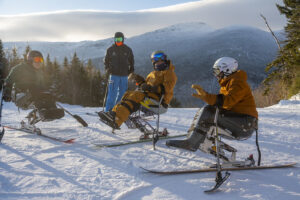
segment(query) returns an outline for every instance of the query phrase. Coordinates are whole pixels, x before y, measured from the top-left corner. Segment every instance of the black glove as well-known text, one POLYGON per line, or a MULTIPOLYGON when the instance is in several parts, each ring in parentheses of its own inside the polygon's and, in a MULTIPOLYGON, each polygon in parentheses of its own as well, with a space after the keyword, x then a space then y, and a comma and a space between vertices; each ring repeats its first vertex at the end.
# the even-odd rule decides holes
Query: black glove
POLYGON ((145 79, 141 76, 137 74, 131 73, 130 75, 129 73, 128 79, 129 81, 133 81, 137 83, 139 85, 143 84, 145 81, 145 79))
POLYGON ((145 83, 144 83, 140 86, 143 91, 147 91, 155 93, 157 93, 158 87, 156 86, 152 86, 145 83))
POLYGON ((11 91, 9 89, 5 89, 4 87, 3 94, 3 100, 6 102, 10 102, 12 99, 11 95, 11 91))

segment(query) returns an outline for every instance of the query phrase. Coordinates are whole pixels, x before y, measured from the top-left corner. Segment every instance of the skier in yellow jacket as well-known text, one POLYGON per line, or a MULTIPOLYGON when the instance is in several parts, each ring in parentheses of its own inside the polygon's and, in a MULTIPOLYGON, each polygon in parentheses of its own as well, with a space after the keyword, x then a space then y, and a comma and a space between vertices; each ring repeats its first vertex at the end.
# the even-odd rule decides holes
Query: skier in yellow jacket
POLYGON ((130 114, 137 111, 145 97, 149 97, 158 100, 164 95, 162 106, 167 107, 171 100, 173 96, 173 90, 177 81, 177 77, 174 71, 175 69, 170 60, 167 59, 167 55, 161 51, 156 51, 151 54, 151 60, 153 65, 154 71, 148 74, 146 79, 136 74, 130 74, 128 78, 133 80, 137 83, 139 90, 131 91, 127 91, 123 96, 121 100, 118 104, 113 107, 112 111, 106 112, 101 111, 98 114, 101 120, 105 122, 108 125, 115 129, 119 129, 123 122, 127 120, 130 114))
POLYGON ((221 88, 219 94, 210 94, 203 90, 201 86, 197 85, 191 85, 198 92, 192 95, 206 102, 208 105, 204 107, 196 126, 189 138, 182 140, 170 140, 166 142, 166 145, 185 149, 195 151, 199 148, 200 144, 204 142, 207 132, 210 127, 214 125, 214 118, 216 110, 216 105, 220 110, 217 125, 228 130, 229 130, 234 138, 239 139, 245 139, 251 136, 257 127, 258 114, 256 108, 255 102, 250 88, 247 82, 247 77, 246 72, 238 69, 238 63, 235 59, 228 57, 222 57, 216 61, 213 67, 214 74, 218 80, 221 88))

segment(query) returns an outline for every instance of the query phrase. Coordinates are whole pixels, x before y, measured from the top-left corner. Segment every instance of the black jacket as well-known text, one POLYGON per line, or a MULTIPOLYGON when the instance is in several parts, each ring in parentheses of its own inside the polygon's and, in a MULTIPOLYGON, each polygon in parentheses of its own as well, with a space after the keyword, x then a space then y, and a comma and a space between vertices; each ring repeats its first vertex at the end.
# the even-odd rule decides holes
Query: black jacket
POLYGON ((131 48, 124 44, 121 46, 116 46, 114 43, 112 46, 107 49, 106 55, 104 61, 105 69, 107 73, 114 75, 123 76, 127 76, 131 73, 134 72, 134 57, 131 48))

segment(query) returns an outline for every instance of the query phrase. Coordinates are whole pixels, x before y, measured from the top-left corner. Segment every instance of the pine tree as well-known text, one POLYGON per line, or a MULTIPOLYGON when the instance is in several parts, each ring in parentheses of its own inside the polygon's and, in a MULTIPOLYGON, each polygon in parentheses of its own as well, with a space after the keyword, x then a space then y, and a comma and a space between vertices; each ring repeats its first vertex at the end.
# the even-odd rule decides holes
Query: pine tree
POLYGON ((0 90, 1 92, 3 81, 4 83, 4 80, 7 75, 8 71, 7 72, 8 68, 8 64, 3 48, 2 41, 0 38, 0 80, 1 78, 0 83, 0 90))
POLYGON ((28 43, 25 50, 25 51, 23 55, 24 59, 24 61, 27 61, 27 56, 30 51, 31 51, 31 49, 28 43))
POLYGON ((9 72, 11 68, 17 65, 22 62, 22 58, 21 60, 18 55, 18 51, 16 47, 17 46, 14 46, 11 51, 11 53, 8 53, 11 55, 8 55, 9 61, 8 60, 9 64, 9 68, 8 70, 9 72))
POLYGON ((276 59, 271 63, 267 66, 266 71, 272 71, 264 81, 264 82, 269 88, 265 91, 268 92, 274 82, 280 81, 283 89, 286 93, 283 98, 290 96, 299 92, 300 90, 300 0, 284 0, 284 6, 276 5, 281 14, 285 15, 287 19, 287 24, 285 27, 285 31, 287 39, 284 41, 284 45, 276 59))

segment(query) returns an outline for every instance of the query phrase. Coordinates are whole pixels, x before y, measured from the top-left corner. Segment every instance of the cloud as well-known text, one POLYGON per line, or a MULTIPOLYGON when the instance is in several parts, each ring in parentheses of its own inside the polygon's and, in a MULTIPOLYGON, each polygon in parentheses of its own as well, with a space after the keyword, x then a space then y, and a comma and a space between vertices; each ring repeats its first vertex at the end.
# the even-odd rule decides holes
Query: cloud
POLYGON ((196 21, 202 21, 215 28, 220 28, 233 25, 243 25, 266 29, 265 24, 258 14, 262 13, 266 16, 272 28, 276 30, 283 28, 286 22, 284 17, 280 15, 274 3, 281 3, 281 0, 202 0, 204 1, 193 2, 160 8, 130 12, 120 12, 90 11, 61 11, 46 13, 40 13, 10 16, 0 16, 0 38, 4 41, 70 41, 97 40, 112 37, 116 31, 122 31, 128 37, 138 35, 150 31, 172 25, 172 24, 196 21))

